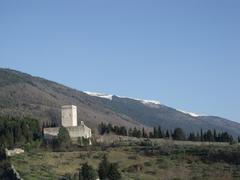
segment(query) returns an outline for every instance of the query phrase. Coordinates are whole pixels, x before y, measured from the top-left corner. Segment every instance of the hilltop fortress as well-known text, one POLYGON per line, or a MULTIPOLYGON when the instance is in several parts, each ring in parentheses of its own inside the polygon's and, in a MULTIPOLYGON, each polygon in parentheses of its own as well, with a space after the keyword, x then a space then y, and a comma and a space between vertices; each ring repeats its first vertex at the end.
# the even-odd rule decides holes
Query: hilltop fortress
MULTIPOLYGON (((91 138, 92 134, 91 133, 91 129, 86 126, 82 120, 78 126, 77 117, 77 107, 73 105, 65 105, 67 106, 62 106, 61 111, 62 118, 61 119, 61 126, 66 128, 68 130, 69 134, 72 139, 76 139, 80 137, 89 138, 91 138)), ((52 128, 44 128, 44 138, 49 139, 51 139, 57 136, 59 131, 60 127, 56 127, 52 128)))

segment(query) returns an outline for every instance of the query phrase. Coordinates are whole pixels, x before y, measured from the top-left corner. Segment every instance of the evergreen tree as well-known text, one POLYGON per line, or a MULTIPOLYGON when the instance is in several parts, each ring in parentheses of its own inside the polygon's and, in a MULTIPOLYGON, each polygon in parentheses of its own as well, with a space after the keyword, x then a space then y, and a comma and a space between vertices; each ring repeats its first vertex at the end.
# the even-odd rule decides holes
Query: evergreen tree
POLYGON ((125 127, 123 126, 119 128, 121 129, 120 130, 119 135, 126 136, 127 136, 127 131, 125 127))
POLYGON ((199 132, 198 132, 196 136, 196 141, 201 141, 201 138, 199 132))
POLYGON ((190 141, 196 141, 196 137, 194 133, 190 133, 188 139, 190 141))
POLYGON ((2 145, 4 144, 0 145, 0 162, 4 160, 6 160, 7 157, 6 154, 4 145, 2 145))
POLYGON ((14 144, 14 139, 13 132, 11 130, 7 129, 6 131, 5 138, 6 143, 5 144, 10 147, 12 147, 14 144))
POLYGON ((79 179, 82 180, 96 180, 97 176, 96 172, 95 171, 92 167, 93 166, 91 166, 86 163, 85 162, 82 166, 82 167, 79 173, 79 179))
POLYGON ((104 180, 107 179, 110 167, 110 164, 107 159, 106 155, 104 155, 102 160, 99 164, 98 173, 100 180, 104 180))
POLYGON ((154 127, 153 134, 154 138, 158 138, 158 135, 156 127, 154 127))
POLYGON ((128 131, 128 136, 130 136, 131 138, 133 131, 131 127, 128 131))
POLYGON ((144 138, 148 138, 148 137, 147 133, 146 133, 144 128, 142 128, 142 137, 144 138))
POLYGON ((205 140, 211 142, 215 139, 214 138, 211 130, 208 130, 206 134, 205 135, 205 140))
POLYGON ((166 138, 170 138, 169 131, 167 129, 165 136, 166 138))
POLYGON ((163 134, 161 128, 161 126, 158 126, 158 132, 157 132, 158 134, 158 138, 163 138, 163 134))
POLYGON ((137 130, 135 126, 132 133, 133 138, 134 137, 138 136, 137 135, 137 130))
POLYGON ((185 140, 185 135, 184 131, 180 128, 176 128, 174 131, 173 135, 173 139, 176 140, 185 140))
POLYGON ((111 123, 109 123, 107 127, 108 131, 108 133, 113 131, 113 127, 111 123))
POLYGON ((68 130, 64 127, 60 127, 57 139, 58 143, 60 149, 64 150, 69 148, 71 144, 71 140, 68 130))
POLYGON ((154 138, 154 136, 153 132, 149 132, 149 138, 154 138))
POLYGON ((214 137, 213 136, 215 143, 217 140, 217 134, 215 128, 214 131, 213 135, 214 137))
POLYGON ((117 164, 112 164, 114 163, 110 164, 110 166, 108 174, 108 179, 111 180, 120 180, 121 178, 121 173, 119 172, 117 164))

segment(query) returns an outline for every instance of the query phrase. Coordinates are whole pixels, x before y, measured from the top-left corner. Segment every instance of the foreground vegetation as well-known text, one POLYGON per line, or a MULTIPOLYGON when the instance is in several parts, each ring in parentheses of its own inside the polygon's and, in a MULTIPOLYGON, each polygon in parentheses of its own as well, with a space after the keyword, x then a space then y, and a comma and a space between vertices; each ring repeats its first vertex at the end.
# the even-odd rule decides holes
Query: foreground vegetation
POLYGON ((95 136, 92 140, 94 146, 87 146, 89 143, 88 139, 80 138, 76 141, 72 142, 67 130, 62 127, 59 131, 58 137, 49 141, 43 140, 42 131, 37 120, 26 118, 4 118, 0 117, 0 137, 1 141, 0 156, 0 179, 12 179, 16 178, 15 168, 22 178, 27 180, 42 179, 90 180, 96 178, 113 180, 124 179, 136 179, 151 180, 168 179, 166 180, 189 179, 193 180, 202 179, 240 179, 240 147, 237 143, 233 143, 231 136, 225 133, 217 133, 213 131, 202 132, 197 136, 193 134, 189 134, 188 138, 182 129, 176 128, 173 132, 169 131, 162 131, 160 127, 154 128, 153 132, 146 133, 144 129, 140 130, 135 129, 126 131, 125 127, 120 127, 101 124, 100 132, 103 136, 95 136), (23 147, 26 153, 7 158, 4 151, 5 146, 6 148, 23 147), (186 141, 190 138, 197 137, 199 138, 198 140, 186 141), (125 136, 118 136, 123 134, 125 136), (15 169, 10 166, 13 165, 15 169))
POLYGON ((240 179, 240 150, 239 146, 203 146, 199 147, 195 146, 178 146, 174 145, 158 146, 153 147, 148 145, 141 144, 141 145, 136 144, 131 146, 93 147, 84 148, 76 147, 72 152, 55 152, 43 150, 33 151, 10 158, 12 163, 20 174, 25 179, 74 179, 74 174, 78 173, 84 163, 88 163, 93 169, 97 170, 100 162, 106 154, 110 162, 116 163, 119 167, 123 179, 183 179, 240 179))

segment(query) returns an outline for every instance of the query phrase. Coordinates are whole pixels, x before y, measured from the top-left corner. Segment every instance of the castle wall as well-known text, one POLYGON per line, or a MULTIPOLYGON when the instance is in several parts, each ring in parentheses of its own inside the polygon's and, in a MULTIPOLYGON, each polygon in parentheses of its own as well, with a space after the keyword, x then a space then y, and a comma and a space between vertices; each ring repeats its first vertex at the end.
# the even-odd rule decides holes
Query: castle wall
MULTIPOLYGON (((91 138, 91 129, 84 125, 82 127, 82 125, 80 126, 70 127, 66 127, 67 131, 68 129, 69 134, 72 139, 79 138, 77 137, 91 138)), ((58 136, 58 133, 60 128, 58 127, 54 128, 44 128, 44 137, 47 139, 52 139, 54 137, 58 136)))
POLYGON ((91 137, 91 129, 87 128, 89 127, 83 126, 79 126, 75 127, 67 127, 67 128, 69 132, 70 137, 72 138, 76 138, 80 137, 89 138, 91 137))
POLYGON ((58 136, 59 128, 60 127, 57 127, 53 128, 44 128, 44 138, 47 139, 52 139, 53 137, 57 137, 58 136))

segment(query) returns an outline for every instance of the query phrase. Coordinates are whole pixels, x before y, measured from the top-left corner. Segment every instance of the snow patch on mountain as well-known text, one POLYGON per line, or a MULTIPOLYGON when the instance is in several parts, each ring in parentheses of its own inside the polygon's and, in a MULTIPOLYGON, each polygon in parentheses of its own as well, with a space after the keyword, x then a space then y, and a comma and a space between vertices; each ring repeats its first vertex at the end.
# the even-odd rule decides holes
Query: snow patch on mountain
POLYGON ((135 99, 139 101, 140 101, 144 104, 152 104, 159 105, 162 104, 158 101, 152 100, 147 100, 135 99))
POLYGON ((85 93, 91 96, 93 96, 107 99, 112 100, 112 97, 113 95, 103 93, 91 92, 85 91, 85 93))
POLYGON ((144 104, 147 105, 151 104, 149 105, 153 104, 151 105, 155 104, 153 105, 158 105, 162 104, 158 101, 154 100, 146 100, 135 98, 128 97, 122 96, 117 96, 120 98, 125 98, 132 99, 138 101, 139 101, 144 104))
MULTIPOLYGON (((91 92, 85 91, 85 93, 91 96, 93 96, 107 99, 112 100, 113 95, 108 94, 104 93, 91 92)), ((159 101, 151 100, 145 100, 133 98, 121 96, 117 96, 117 97, 122 98, 126 98, 133 99, 137 101, 139 101, 144 104, 147 105, 160 105, 160 102, 159 101)))
POLYGON ((181 113, 187 114, 193 117, 198 117, 202 116, 202 115, 191 112, 189 112, 181 110, 178 109, 179 112, 183 112, 181 113))

